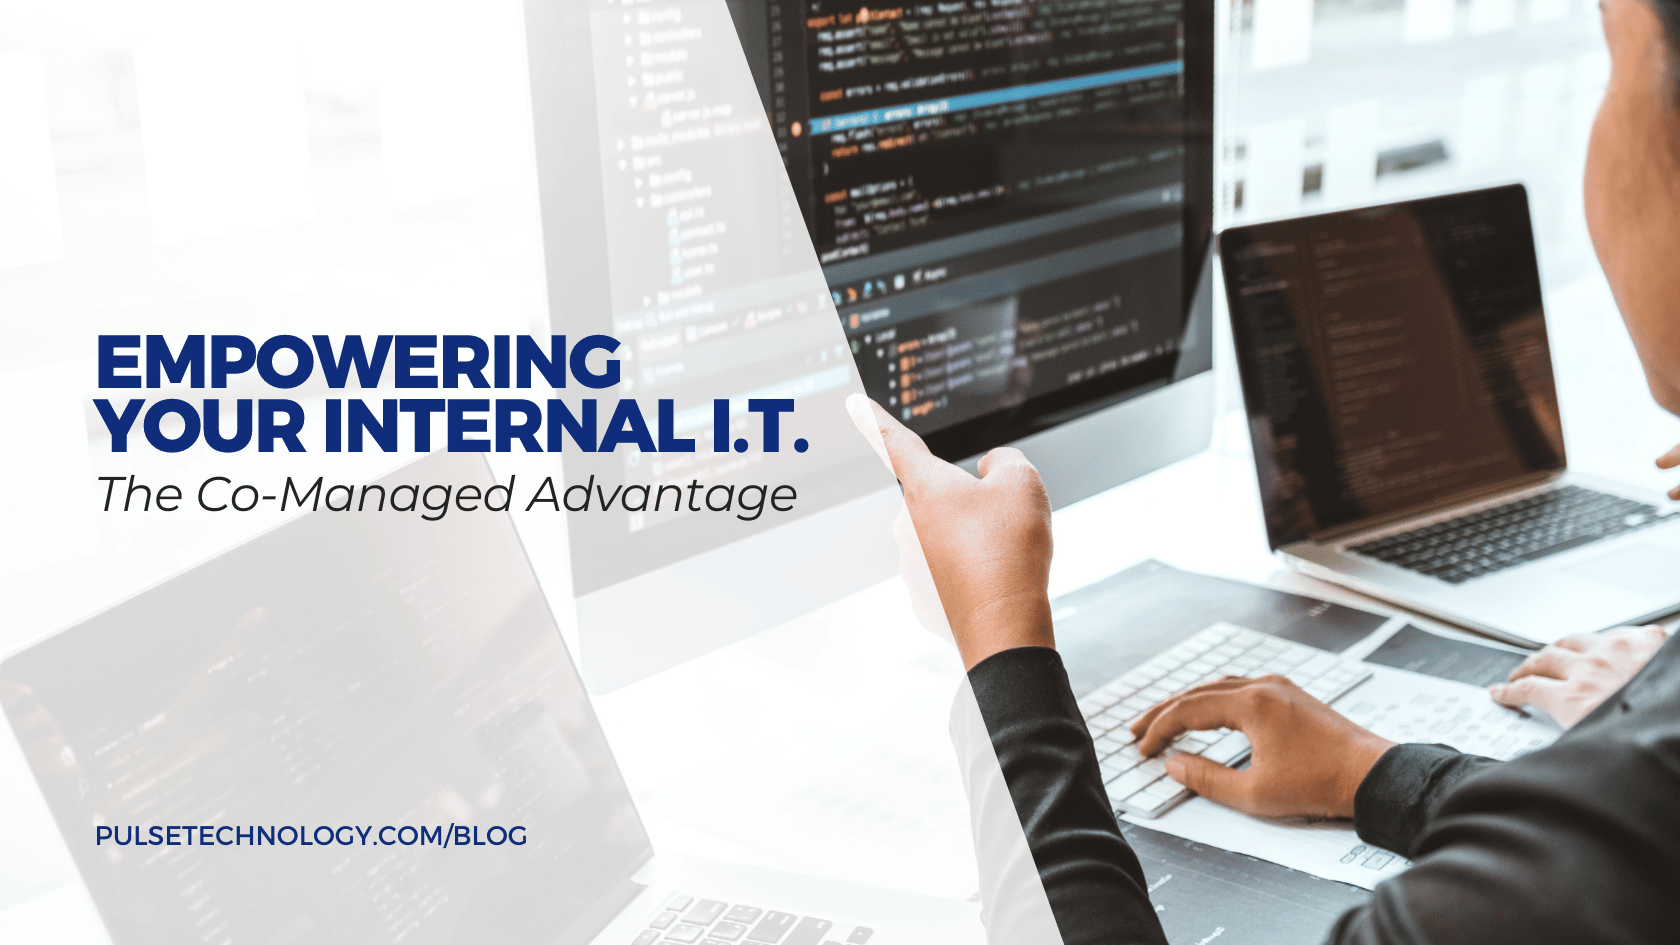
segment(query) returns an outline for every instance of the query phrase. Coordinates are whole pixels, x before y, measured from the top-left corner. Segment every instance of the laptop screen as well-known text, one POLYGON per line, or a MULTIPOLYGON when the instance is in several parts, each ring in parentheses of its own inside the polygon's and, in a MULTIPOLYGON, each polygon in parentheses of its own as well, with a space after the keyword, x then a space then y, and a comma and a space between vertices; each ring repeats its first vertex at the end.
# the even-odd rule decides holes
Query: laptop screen
MULTIPOLYGON (((28 649, 0 664, 0 699, 114 944, 198 942, 506 943, 587 940, 611 917, 593 914, 652 853, 647 837, 508 515, 452 510, 435 522, 414 513, 376 512, 371 492, 366 511, 309 513, 28 649)), ((409 465, 381 483, 390 491, 403 484, 490 484, 490 472, 479 456, 438 453, 409 465)))
POLYGON ((1274 548, 1336 529, 1406 512, 1564 467, 1565 455, 1525 189, 1511 186, 1237 228, 1221 235, 1221 250, 1233 329, 1269 536, 1274 548))

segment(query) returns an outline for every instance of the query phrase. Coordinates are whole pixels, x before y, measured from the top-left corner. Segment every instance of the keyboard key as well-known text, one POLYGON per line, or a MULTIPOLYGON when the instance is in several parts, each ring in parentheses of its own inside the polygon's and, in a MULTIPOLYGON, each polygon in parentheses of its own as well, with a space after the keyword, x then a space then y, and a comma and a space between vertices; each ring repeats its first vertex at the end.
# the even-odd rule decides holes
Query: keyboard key
POLYGON ((1129 729, 1121 728, 1093 740, 1099 758, 1103 758, 1122 750, 1128 742, 1116 736, 1122 733, 1129 735, 1129 729))
POLYGON ((1337 658, 1327 653, 1311 656, 1300 668, 1300 672, 1316 678, 1334 669, 1338 664, 1337 658))
POLYGON ((709 925, 721 915, 727 907, 726 903, 714 900, 700 900, 684 917, 685 921, 700 925, 709 925))
POLYGON ((798 924, 788 936, 784 945, 819 945, 823 937, 833 924, 830 920, 806 917, 798 924))
POLYGON ((679 923, 667 931, 665 940, 670 942, 687 943, 697 942, 705 930, 700 926, 683 923, 679 923))
POLYGON ((1164 778, 1151 785, 1142 792, 1142 796, 1169 800, 1185 790, 1183 786, 1170 778, 1164 778))
POLYGON ((848 945, 866 945, 873 933, 873 929, 859 926, 855 928, 846 941, 848 945))
POLYGON ((738 940, 747 932, 747 926, 726 920, 717 923, 711 930, 709 934, 718 939, 731 942, 738 940))
POLYGON ((1099 768, 1101 776, 1105 782, 1112 781, 1136 766, 1137 762, 1125 759, 1121 755, 1117 754, 1104 759, 1099 762, 1099 768))
POLYGON ((1159 779, 1160 775, 1138 769, 1134 769, 1106 785, 1109 797, 1123 799, 1149 786, 1159 779))
POLYGON ((680 912, 691 904, 693 900, 691 896, 679 894, 666 903, 665 908, 669 910, 680 912))
POLYGON ((769 943, 777 943, 792 928, 797 916, 781 912, 771 911, 754 927, 747 937, 747 941, 769 943))
POLYGON ((670 926, 678 917, 678 913, 667 911, 656 916, 649 924, 650 928, 657 929, 664 929, 670 926))
POLYGON ((1123 800, 1123 804, 1127 811, 1141 816, 1153 816, 1165 810, 1169 804, 1170 798, 1149 795, 1148 792, 1143 792, 1132 796, 1123 800))
POLYGON ((651 945, 658 940, 660 936, 660 932, 652 929, 642 931, 632 942, 631 945, 651 945))
POLYGON ((728 921, 749 925, 757 919, 763 912, 760 908, 744 905, 737 905, 728 911, 724 918, 728 921))

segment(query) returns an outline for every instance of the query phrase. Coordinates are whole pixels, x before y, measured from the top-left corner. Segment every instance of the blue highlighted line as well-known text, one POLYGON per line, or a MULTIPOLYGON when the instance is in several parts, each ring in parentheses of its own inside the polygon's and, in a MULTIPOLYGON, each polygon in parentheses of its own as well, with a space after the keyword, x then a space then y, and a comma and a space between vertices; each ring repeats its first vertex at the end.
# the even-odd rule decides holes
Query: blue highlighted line
POLYGON ((822 134, 999 104, 1003 104, 1151 78, 1180 74, 1184 71, 1184 62, 1175 60, 1171 62, 1007 88, 811 120, 811 134, 822 134))

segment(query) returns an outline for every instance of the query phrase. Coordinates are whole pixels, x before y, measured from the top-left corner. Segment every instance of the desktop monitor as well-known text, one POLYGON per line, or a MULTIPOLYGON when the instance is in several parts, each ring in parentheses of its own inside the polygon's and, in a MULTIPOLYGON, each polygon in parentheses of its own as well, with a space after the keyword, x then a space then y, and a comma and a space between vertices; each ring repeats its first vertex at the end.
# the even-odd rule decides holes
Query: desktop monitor
MULTIPOLYGON (((1167 0, 963 0, 874 8, 856 0, 526 0, 534 130, 550 310, 557 333, 609 332, 624 341, 635 396, 708 404, 712 398, 797 397, 802 416, 844 417, 843 397, 859 388, 924 437, 939 456, 971 464, 991 446, 1016 444, 1040 467, 1053 504, 1063 506, 1205 448, 1211 430, 1212 6, 1167 0)), ((862 436, 826 429, 821 463, 788 455, 565 455, 567 482, 727 482, 789 474, 811 500, 787 515, 720 535, 697 516, 573 516, 568 522, 583 674, 597 691, 615 688, 891 576, 896 556, 887 526, 898 498, 862 436), (728 613, 697 628, 693 614, 728 613)))

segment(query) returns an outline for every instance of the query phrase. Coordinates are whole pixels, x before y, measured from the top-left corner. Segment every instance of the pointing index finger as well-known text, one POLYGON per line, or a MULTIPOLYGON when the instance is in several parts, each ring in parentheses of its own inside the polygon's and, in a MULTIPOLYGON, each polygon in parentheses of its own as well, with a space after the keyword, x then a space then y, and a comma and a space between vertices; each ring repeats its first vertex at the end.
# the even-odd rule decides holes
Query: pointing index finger
POLYGON ((895 477, 908 486, 948 477, 954 474, 969 478, 967 473, 933 455, 923 440, 877 404, 860 394, 852 394, 847 401, 847 407, 855 422, 861 426, 863 414, 870 417, 879 433, 880 448, 884 449, 888 463, 895 477))

